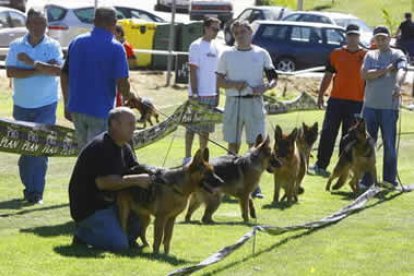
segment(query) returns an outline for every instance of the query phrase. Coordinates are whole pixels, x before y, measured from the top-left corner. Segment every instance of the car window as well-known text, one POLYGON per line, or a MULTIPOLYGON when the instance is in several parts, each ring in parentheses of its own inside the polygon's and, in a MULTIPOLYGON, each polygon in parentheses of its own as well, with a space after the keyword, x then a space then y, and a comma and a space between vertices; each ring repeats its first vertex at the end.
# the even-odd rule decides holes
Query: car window
POLYGON ((266 26, 264 26, 261 36, 261 37, 265 39, 274 41, 279 40, 284 40, 286 37, 289 27, 288 26, 268 25, 266 26))
POLYGON ((307 22, 324 23, 331 23, 329 19, 324 16, 321 16, 309 14, 305 14, 300 20, 301 21, 307 22))
POLYGON ((93 23, 94 15, 94 8, 81 8, 83 9, 78 9, 74 10, 74 13, 79 20, 83 23, 91 24, 93 23))
POLYGON ((25 26, 25 22, 26 20, 24 16, 18 13, 14 12, 10 12, 9 14, 11 19, 11 23, 12 27, 23 27, 25 26))
POLYGON ((240 14, 238 20, 243 21, 249 20, 247 19, 249 18, 251 13, 252 13, 252 10, 251 9, 247 9, 249 10, 246 10, 240 14))
POLYGON ((314 44, 318 44, 322 43, 322 41, 321 30, 316 28, 297 26, 293 26, 292 28, 291 39, 292 41, 310 43, 314 44))
POLYGON ((283 19, 285 20, 288 21, 299 21, 299 18, 303 15, 301 14, 292 14, 287 16, 283 19))
POLYGON ((50 5, 51 6, 46 6, 48 23, 49 22, 59 21, 61 20, 66 16, 67 10, 61 7, 50 5))
POLYGON ((334 29, 326 29, 326 38, 327 44, 332 45, 334 45, 341 46, 345 38, 344 37, 343 33, 338 30, 334 29))
POLYGON ((10 27, 10 26, 8 18, 8 13, 6 12, 1 12, 0 15, 0 28, 5 28, 10 27))
POLYGON ((367 26, 365 22, 359 19, 347 18, 336 18, 334 20, 336 24, 345 28, 350 24, 355 24, 359 26, 361 31, 366 32, 371 32, 371 30, 369 26, 367 26))
POLYGON ((252 11, 249 17, 248 21, 251 22, 256 21, 254 20, 259 20, 264 19, 264 17, 260 11, 256 10, 254 11, 252 11))

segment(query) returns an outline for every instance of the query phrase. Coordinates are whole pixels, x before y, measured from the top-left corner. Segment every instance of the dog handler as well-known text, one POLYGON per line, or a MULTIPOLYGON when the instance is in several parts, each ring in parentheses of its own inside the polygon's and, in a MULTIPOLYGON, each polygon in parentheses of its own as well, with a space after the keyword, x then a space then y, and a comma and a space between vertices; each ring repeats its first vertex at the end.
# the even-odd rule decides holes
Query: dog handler
POLYGON ((134 245, 139 231, 139 224, 136 216, 131 216, 128 225, 128 235, 125 234, 121 227, 115 202, 117 190, 132 187, 148 188, 152 181, 148 174, 124 175, 128 170, 138 164, 128 143, 132 138, 135 127, 136 118, 132 110, 126 107, 119 107, 109 111, 108 126, 108 131, 97 136, 82 150, 78 158, 70 180, 69 191, 70 213, 76 224, 73 240, 74 244, 84 244, 104 250, 115 251, 124 250, 134 245))

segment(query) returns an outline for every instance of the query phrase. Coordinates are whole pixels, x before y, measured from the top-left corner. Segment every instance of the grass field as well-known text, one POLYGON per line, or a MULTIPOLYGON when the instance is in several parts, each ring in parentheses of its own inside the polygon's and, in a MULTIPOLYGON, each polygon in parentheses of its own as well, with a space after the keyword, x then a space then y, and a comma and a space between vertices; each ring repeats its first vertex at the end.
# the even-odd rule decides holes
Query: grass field
MULTIPOLYGON (((133 251, 117 254, 85 249, 71 245, 71 233, 74 227, 69 215, 67 189, 75 158, 50 158, 44 205, 28 206, 21 201, 22 189, 17 170, 18 155, 0 153, 0 275, 163 275, 180 267, 196 263, 223 247, 236 241, 251 228, 241 223, 240 211, 236 203, 223 203, 215 216, 217 225, 184 224, 181 215, 175 229, 170 256, 153 257, 148 248, 142 253, 133 251)), ((259 233, 256 243, 256 253, 253 257, 251 242, 223 262, 201 271, 197 275, 371 275, 413 275, 414 255, 414 219, 412 213, 414 206, 414 194, 389 193, 382 199, 373 199, 366 209, 334 225, 315 231, 300 231, 275 237, 259 233)), ((332 195, 324 191, 326 179, 316 176, 306 176, 304 184, 306 190, 299 203, 284 209, 269 207, 273 191, 273 178, 265 172, 260 183, 267 198, 255 201, 258 213, 258 224, 283 226, 315 220, 331 214, 352 201, 348 186, 341 194, 332 195)), ((166 158, 166 166, 171 167, 180 164, 184 151, 184 131, 181 127, 177 132, 160 141, 137 152, 139 161, 159 166, 166 158), (171 152, 166 156, 167 149, 172 142, 171 152)), ((286 114, 268 117, 268 130, 272 131, 269 123, 280 124, 285 131, 289 131, 303 121, 310 123, 316 121, 322 122, 323 111, 311 111, 286 114)), ((399 170, 402 180, 406 184, 413 183, 412 157, 414 150, 414 136, 404 134, 401 139, 399 170)), ((185 89, 160 89, 151 92, 151 96, 168 112, 185 99, 185 89)), ((11 117, 10 92, 3 87, 0 91, 0 117, 11 117)), ((402 132, 414 132, 414 123, 411 112, 403 111, 402 116, 402 132)), ((225 153, 219 147, 211 146, 212 157, 225 153)), ((221 143, 221 126, 217 126, 217 131, 212 138, 221 143)), ((198 220, 201 216, 201 209, 193 217, 198 220)), ((152 225, 147 235, 152 242, 152 225)), ((64 123, 60 112, 59 123, 64 123)), ((382 160, 381 150, 378 159, 382 160)))

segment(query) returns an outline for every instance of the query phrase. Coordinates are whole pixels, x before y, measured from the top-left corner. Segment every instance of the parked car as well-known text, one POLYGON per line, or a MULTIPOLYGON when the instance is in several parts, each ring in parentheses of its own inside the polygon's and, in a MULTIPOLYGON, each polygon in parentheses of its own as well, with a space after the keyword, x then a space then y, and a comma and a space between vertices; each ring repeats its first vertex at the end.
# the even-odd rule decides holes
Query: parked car
MULTIPOLYGON (((90 31, 92 28, 94 13, 94 8, 91 4, 75 2, 68 2, 63 5, 51 4, 46 4, 44 8, 47 14, 48 22, 48 34, 59 41, 63 47, 68 46, 71 40, 78 35, 90 31)), ((153 22, 165 22, 164 19, 154 14, 147 11, 135 8, 114 5, 118 15, 118 19, 130 18, 143 20, 153 22)))
POLYGON ((278 6, 256 6, 250 7, 245 9, 234 19, 227 22, 224 26, 224 38, 227 45, 234 45, 234 38, 231 32, 231 25, 234 21, 238 20, 243 21, 247 21, 251 23, 257 20, 269 20, 273 21, 282 19, 282 18, 291 13, 291 11, 289 8, 278 6))
POLYGON ((361 42, 365 47, 369 47, 371 43, 372 37, 372 30, 364 21, 353 15, 335 12, 324 12, 309 11, 305 12, 293 12, 282 19, 286 21, 307 22, 323 23, 337 25, 341 26, 345 29, 349 24, 355 24, 360 27, 361 35, 361 42))
MULTIPOLYGON (((157 2, 154 8, 155 11, 169 11, 171 10, 173 1, 171 0, 157 0, 157 2)), ((181 11, 188 12, 189 10, 189 0, 176 0, 176 9, 177 11, 181 11)))
POLYGON ((345 42, 345 33, 342 27, 335 25, 316 23, 299 22, 277 21, 254 21, 253 26, 254 31, 253 38, 253 44, 260 46, 268 51, 277 70, 284 71, 293 71, 306 68, 325 65, 328 59, 330 52, 334 49, 342 46, 345 42))
POLYGON ((26 15, 20 11, 10 8, 0 7, 0 47, 9 47, 10 42, 17 38, 24 36, 27 32, 25 25, 26 19, 26 15))
POLYGON ((219 18, 223 24, 233 19, 233 6, 231 0, 191 0, 190 3, 189 16, 190 14, 190 20, 203 20, 207 16, 211 16, 219 18))
POLYGON ((20 11, 24 12, 25 10, 26 2, 28 1, 24 0, 0 0, 0 6, 4 6, 9 7, 20 10, 20 11))

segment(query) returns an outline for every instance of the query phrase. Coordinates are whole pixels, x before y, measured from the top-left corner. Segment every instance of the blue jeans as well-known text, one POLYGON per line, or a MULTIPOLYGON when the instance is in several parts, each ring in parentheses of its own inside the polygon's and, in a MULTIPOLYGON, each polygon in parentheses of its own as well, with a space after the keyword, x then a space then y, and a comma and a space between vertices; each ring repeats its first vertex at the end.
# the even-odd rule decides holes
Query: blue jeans
MULTIPOLYGON (((20 177, 25 188, 24 192, 25 198, 30 201, 35 199, 42 199, 45 186, 45 178, 47 169, 48 159, 46 156, 37 156, 21 155, 18 162, 20 177)), ((57 102, 49 105, 37 108, 23 108, 16 105, 13 106, 13 116, 15 120, 39 123, 48 124, 56 124, 56 114, 57 102)))
POLYGON ((138 238, 140 228, 138 218, 132 213, 128 222, 128 235, 124 233, 123 229, 121 227, 118 217, 118 210, 115 204, 107 208, 99 210, 94 213, 80 222, 76 223, 75 230, 75 235, 82 241, 96 248, 111 251, 121 251, 129 248, 129 244, 138 238))
POLYGON ((362 102, 330 98, 328 102, 318 148, 317 160, 316 165, 320 168, 326 169, 330 162, 339 130, 342 124, 342 130, 339 151, 339 155, 343 149, 342 139, 354 122, 354 118, 355 114, 359 114, 361 112, 362 102))
MULTIPOLYGON (((374 109, 365 107, 363 111, 363 116, 366 122, 367 130, 376 143, 378 136, 378 131, 380 129, 383 143, 383 180, 396 185, 397 164, 396 141, 398 110, 386 109, 374 109)), ((374 181, 370 175, 366 174, 362 182, 365 185, 369 186, 374 181)))
POLYGON ((107 130, 107 120, 102 118, 95 117, 80 113, 72 113, 72 117, 75 129, 77 140, 78 146, 80 150, 89 142, 96 136, 107 130))

